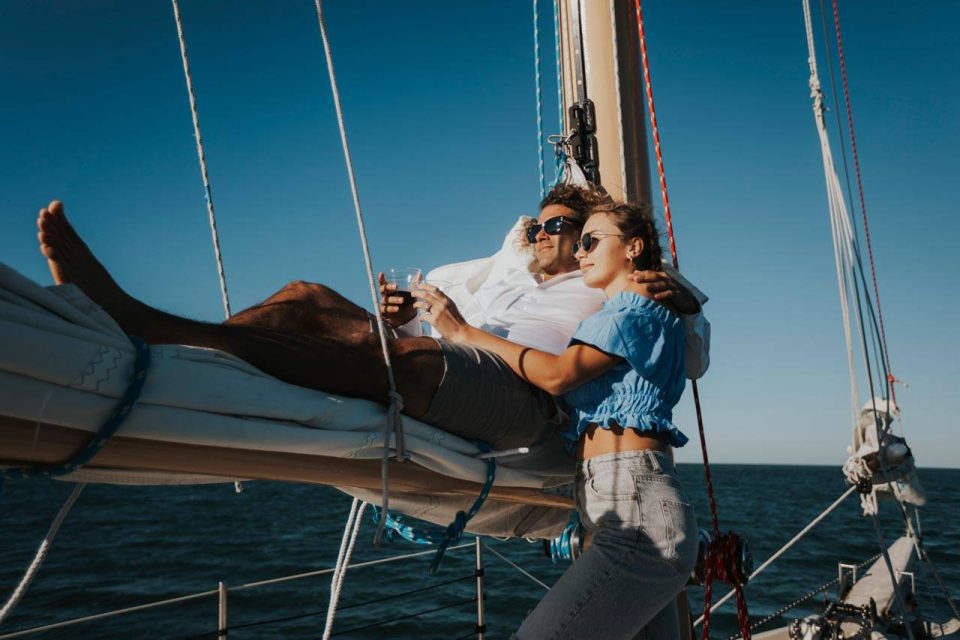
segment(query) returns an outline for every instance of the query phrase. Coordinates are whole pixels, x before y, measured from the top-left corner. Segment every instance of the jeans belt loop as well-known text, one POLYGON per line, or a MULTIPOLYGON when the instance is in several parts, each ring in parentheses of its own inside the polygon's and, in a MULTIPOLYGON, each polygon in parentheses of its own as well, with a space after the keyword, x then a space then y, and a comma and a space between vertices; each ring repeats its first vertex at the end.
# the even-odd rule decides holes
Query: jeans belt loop
POLYGON ((651 449, 646 449, 645 454, 647 458, 649 463, 655 472, 660 473, 663 471, 659 460, 657 456, 655 451, 651 449))

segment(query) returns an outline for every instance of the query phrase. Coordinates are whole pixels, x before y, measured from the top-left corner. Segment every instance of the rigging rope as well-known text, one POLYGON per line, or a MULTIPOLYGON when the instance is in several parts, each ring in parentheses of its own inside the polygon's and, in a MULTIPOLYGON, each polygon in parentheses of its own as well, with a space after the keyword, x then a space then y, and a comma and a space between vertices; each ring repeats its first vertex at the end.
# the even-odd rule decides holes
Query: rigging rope
MULTIPOLYGON (((854 238, 837 176, 833 166, 832 157, 824 120, 823 97, 818 75, 810 6, 808 0, 802 0, 805 27, 809 58, 811 96, 814 102, 815 120, 820 140, 830 207, 831 222, 834 229, 841 229, 843 234, 834 233, 834 243, 842 305, 846 303, 845 297, 849 287, 848 277, 853 280, 857 303, 861 334, 874 406, 873 412, 877 417, 876 428, 877 446, 882 448, 884 431, 881 426, 875 398, 872 390, 873 382, 870 374, 865 331, 859 309, 860 296, 855 277, 852 257, 855 246, 854 238), (843 252, 845 260, 841 269, 840 256, 843 252)), ((906 617, 904 602, 883 538, 876 511, 872 515, 883 558, 889 572, 897 602, 902 614, 908 636, 913 640, 913 634, 906 617)), ((895 494, 899 509, 920 556, 917 538, 913 535, 909 517, 899 495, 895 494)), ((878 459, 882 476, 886 482, 890 483, 881 454, 878 459)), ((854 450, 861 444, 859 429, 854 426, 854 450)), ((845 326, 848 339, 848 358, 853 354, 849 339, 849 326, 845 326)), ((852 396, 856 396, 856 388, 852 386, 852 396)), ((850 363, 853 378, 852 356, 850 363)), ((887 389, 891 387, 888 378, 887 389)))
POLYGON ((875 264, 869 227, 862 178, 856 141, 849 86, 846 70, 839 14, 838 0, 832 0, 833 14, 839 64, 841 72, 851 149, 853 158, 860 205, 874 292, 876 303, 883 357, 886 368, 888 372, 887 381, 891 398, 896 402, 895 390, 893 384, 895 379, 890 369, 890 364, 879 293, 875 264))
POLYGON ((173 9, 177 28, 179 44, 189 100, 202 179, 204 187, 209 221, 217 266, 225 315, 229 319, 232 315, 215 216, 212 192, 206 162, 201 132, 196 98, 191 75, 179 4, 179 0, 172 0, 173 9))
POLYGON ((34 558, 16 587, 6 602, 0 610, 0 625, 20 601, 39 570, 48 553, 51 546, 64 520, 87 483, 77 483, 72 492, 60 509, 39 546, 34 558))
POLYGON ((354 497, 346 522, 335 568, 331 578, 331 588, 327 613, 322 640, 329 640, 337 610, 347 567, 350 561, 361 526, 362 516, 368 504, 354 497))
MULTIPOLYGON (((889 376, 885 358, 878 353, 880 337, 877 316, 873 309, 869 294, 864 296, 869 314, 865 316, 871 321, 870 342, 874 352, 874 361, 880 370, 878 378, 888 382, 889 376)), ((858 239, 854 238, 852 244, 855 266, 853 270, 854 286, 861 324, 860 329, 862 335, 868 332, 862 324, 862 314, 860 290, 861 282, 865 293, 869 289, 865 278, 863 264, 858 244, 858 239)), ((849 211, 854 211, 854 205, 850 195, 853 191, 851 186, 849 166, 846 150, 846 145, 842 144, 844 132, 840 117, 840 108, 833 109, 838 135, 841 141, 840 147, 846 188, 845 201, 849 211)), ((829 46, 827 46, 826 57, 832 92, 834 96, 838 96, 833 60, 829 46)), ((825 43, 830 42, 826 16, 827 15, 826 0, 820 0, 821 14, 821 23, 825 43)), ((865 345, 864 352, 866 368, 871 388, 871 398, 874 397, 872 368, 869 356, 865 345)), ((888 401, 890 385, 885 383, 883 398, 888 401)))
MULTIPOLYGON (((555 45, 555 58, 557 83, 558 129, 563 136, 564 126, 563 75, 561 53, 561 40, 559 6, 559 0, 553 0, 553 13, 555 45)), ((565 160, 560 146, 555 148, 555 161, 556 161, 554 182, 559 181, 563 168, 565 160)))
MULTIPOLYGON (((859 398, 850 314, 849 293, 857 281, 852 269, 854 250, 854 233, 834 165, 824 117, 823 94, 818 74, 812 22, 806 30, 810 74, 809 83, 820 144, 828 199, 828 204, 834 248, 835 267, 837 275, 851 389, 851 409, 853 428, 853 449, 858 449, 862 443, 861 435, 856 427, 861 405, 859 398)), ((810 23, 809 3, 804 2, 805 22, 810 23)), ((859 326, 863 326, 862 319, 856 307, 854 307, 859 326)))
MULTIPOLYGON (((401 461, 405 458, 401 412, 403 405, 403 398, 397 391, 387 339, 387 334, 384 321, 381 315, 376 282, 359 197, 358 188, 347 136, 327 28, 322 7, 322 0, 315 0, 315 4, 324 50, 341 140, 353 201, 368 279, 370 292, 386 368, 389 386, 389 400, 388 417, 384 432, 383 453, 381 466, 382 488, 382 496, 381 507, 386 514, 389 509, 389 488, 388 471, 391 434, 396 434, 396 458, 401 461)), ((387 519, 383 519, 377 529, 374 540, 374 544, 379 544, 383 536, 387 519)))
MULTIPOLYGON (((222 257, 215 215, 212 191, 209 179, 200 127, 198 108, 190 70, 187 48, 178 0, 172 0, 174 15, 178 34, 178 38, 188 95, 202 179, 204 187, 208 216, 216 262, 224 311, 226 320, 230 318, 232 314, 222 257)), ((242 492, 243 488, 241 481, 234 481, 234 488, 237 493, 242 492)))
POLYGON ((546 191, 546 181, 544 163, 543 105, 541 91, 541 50, 539 30, 539 0, 533 0, 533 25, 535 68, 536 125, 537 129, 538 167, 538 173, 540 188, 540 200, 544 198, 546 191))
MULTIPOLYGON (((748 609, 743 589, 745 582, 737 572, 728 570, 735 566, 731 549, 736 546, 732 534, 721 534, 707 449, 702 412, 697 381, 693 380, 692 387, 696 412, 715 542, 708 550, 706 559, 705 598, 705 609, 703 617, 703 640, 709 639, 710 604, 714 577, 724 576, 732 578, 737 599, 739 626, 744 639, 750 640, 748 609)), ((656 116, 641 5, 641 0, 635 1, 642 67, 658 174, 671 255, 674 267, 680 269, 671 214, 662 153, 656 116)))

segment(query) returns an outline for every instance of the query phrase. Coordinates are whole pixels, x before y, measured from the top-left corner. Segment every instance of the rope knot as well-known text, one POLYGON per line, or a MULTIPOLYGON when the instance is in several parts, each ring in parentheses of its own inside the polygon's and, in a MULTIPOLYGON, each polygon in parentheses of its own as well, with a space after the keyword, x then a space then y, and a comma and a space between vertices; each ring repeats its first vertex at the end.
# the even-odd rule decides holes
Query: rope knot
POLYGON ((404 406, 403 397, 401 394, 394 390, 388 391, 388 396, 390 400, 390 410, 393 412, 401 412, 404 406))
POLYGON ((463 533, 468 519, 466 512, 461 510, 456 513, 453 522, 450 523, 447 528, 447 538, 448 544, 459 542, 463 533))

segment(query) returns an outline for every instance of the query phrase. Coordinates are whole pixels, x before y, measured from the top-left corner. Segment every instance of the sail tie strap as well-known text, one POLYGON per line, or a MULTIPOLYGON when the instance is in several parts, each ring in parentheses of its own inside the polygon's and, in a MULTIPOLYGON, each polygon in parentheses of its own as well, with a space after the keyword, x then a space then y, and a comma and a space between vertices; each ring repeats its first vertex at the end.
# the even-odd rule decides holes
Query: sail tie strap
POLYGON ((139 338, 130 336, 130 339, 136 350, 133 376, 124 394, 98 430, 96 436, 70 459, 62 463, 0 470, 0 480, 41 477, 57 477, 72 473, 92 460, 115 434, 131 412, 142 391, 151 357, 149 346, 139 338))
MULTIPOLYGON (((373 521, 387 530, 387 539, 391 540, 397 535, 415 544, 435 544, 439 547, 429 568, 431 574, 436 572, 447 548, 452 544, 459 542, 465 530, 466 525, 482 508, 494 483, 496 474, 496 457, 488 457, 487 462, 487 474, 480 493, 470 508, 466 511, 461 510, 457 512, 453 521, 445 528, 434 526, 423 528, 416 526, 400 515, 392 515, 373 506, 373 521)), ((474 442, 483 453, 490 453, 490 447, 482 442, 474 442)))
MULTIPOLYGON (((321 0, 315 0, 315 6, 324 49, 327 67, 342 146, 355 211, 372 302, 377 324, 389 385, 390 406, 385 428, 381 468, 382 488, 381 506, 384 511, 389 511, 389 494, 388 471, 391 434, 396 433, 396 456, 399 461, 405 459, 402 422, 400 415, 399 404, 402 400, 396 390, 396 384, 387 342, 387 332, 380 308, 375 277, 360 202, 356 178, 353 166, 332 56, 331 48, 321 0)), ((384 533, 385 519, 378 528, 373 541, 378 545, 384 533)))
MULTIPOLYGON (((673 266, 679 270, 679 264, 674 231, 673 227, 658 127, 657 123, 641 5, 641 0, 635 0, 635 5, 643 75, 650 116, 650 121, 669 243, 673 266)), ((692 388, 704 465, 705 478, 711 513, 714 538, 718 540, 723 539, 720 529, 706 442, 705 433, 697 381, 693 380, 692 388)), ((712 563, 708 563, 704 587, 705 593, 703 639, 707 640, 709 636, 710 606, 713 582, 717 569, 712 563)), ((746 640, 751 638, 746 600, 742 593, 742 589, 738 586, 737 591, 738 619, 742 637, 746 640)))

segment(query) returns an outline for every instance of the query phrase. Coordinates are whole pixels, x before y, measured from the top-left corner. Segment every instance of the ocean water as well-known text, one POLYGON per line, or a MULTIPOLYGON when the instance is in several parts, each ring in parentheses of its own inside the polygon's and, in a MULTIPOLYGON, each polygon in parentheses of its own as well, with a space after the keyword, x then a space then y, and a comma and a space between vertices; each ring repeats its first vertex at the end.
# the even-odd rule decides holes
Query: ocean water
MULTIPOLYGON (((244 492, 236 495, 231 485, 188 487, 118 487, 89 484, 67 519, 40 572, 18 608, 0 628, 0 635, 21 629, 216 588, 220 580, 228 586, 330 567, 334 564, 350 498, 330 488, 269 482, 248 482, 244 492)), ((451 639, 470 636, 476 621, 473 548, 448 553, 436 575, 428 575, 429 556, 357 569, 346 574, 334 635, 343 638, 451 639), (409 617, 389 624, 372 625, 403 616, 409 617)), ((846 489, 838 468, 737 465, 713 466, 722 530, 736 530, 748 538, 758 565, 846 489)), ((751 615, 757 620, 836 576, 838 562, 859 563, 878 552, 877 537, 870 520, 863 518, 854 495, 803 541, 746 588, 751 615)), ((253 625, 230 631, 230 639, 321 638, 329 589, 328 575, 229 594, 229 625, 253 625)), ((37 480, 7 483, 0 495, 0 596, 7 598, 72 485, 37 480)), ((216 637, 217 600, 210 597, 26 636, 33 638, 181 640, 216 637)), ((931 502, 921 513, 926 546, 954 598, 960 597, 960 470, 927 470, 920 475, 931 502)), ((486 610, 488 638, 508 638, 545 590, 492 554, 486 553, 486 610)), ((489 544, 548 585, 566 568, 542 556, 541 546, 520 540, 489 540, 489 544)), ((402 541, 378 548, 371 545, 374 527, 367 517, 354 554, 355 563, 425 549, 402 541)), ((710 524, 701 465, 682 465, 679 470, 703 528, 710 524)), ((950 612, 920 562, 916 566, 920 607, 933 619, 946 620, 950 612)), ((728 638, 737 630, 732 601, 714 615, 711 637, 728 638)), ((894 504, 881 508, 887 543, 904 529, 894 504)), ((813 613, 816 600, 787 614, 787 619, 813 613)), ((702 589, 689 590, 695 611, 702 605, 702 589)))

